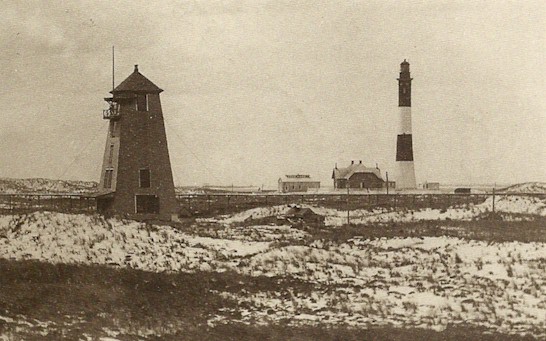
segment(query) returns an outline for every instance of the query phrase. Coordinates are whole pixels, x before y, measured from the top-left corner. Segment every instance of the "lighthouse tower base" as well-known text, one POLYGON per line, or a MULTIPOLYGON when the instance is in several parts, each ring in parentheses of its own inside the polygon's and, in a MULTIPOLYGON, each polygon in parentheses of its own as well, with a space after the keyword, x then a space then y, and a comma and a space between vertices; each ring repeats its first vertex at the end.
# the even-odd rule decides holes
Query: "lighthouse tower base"
POLYGON ((414 166, 414 161, 397 161, 396 164, 396 189, 401 190, 416 189, 416 182, 414 166))

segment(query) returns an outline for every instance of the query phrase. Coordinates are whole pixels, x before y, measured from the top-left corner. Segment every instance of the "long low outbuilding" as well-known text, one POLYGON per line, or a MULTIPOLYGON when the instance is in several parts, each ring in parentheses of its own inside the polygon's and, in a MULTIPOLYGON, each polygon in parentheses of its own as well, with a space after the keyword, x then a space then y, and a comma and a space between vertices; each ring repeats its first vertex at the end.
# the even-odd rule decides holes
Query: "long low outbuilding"
POLYGON ((297 174, 293 175, 285 175, 278 179, 278 191, 282 193, 293 192, 306 192, 309 190, 318 190, 320 187, 320 181, 313 180, 310 175, 302 174, 297 174))

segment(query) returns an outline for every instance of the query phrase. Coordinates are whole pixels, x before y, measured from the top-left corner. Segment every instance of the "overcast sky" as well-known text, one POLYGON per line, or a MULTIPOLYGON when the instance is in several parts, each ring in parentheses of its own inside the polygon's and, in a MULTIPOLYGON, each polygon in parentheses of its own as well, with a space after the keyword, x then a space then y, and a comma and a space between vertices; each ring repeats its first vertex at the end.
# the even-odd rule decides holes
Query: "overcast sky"
POLYGON ((398 116, 397 81, 400 61, 409 60, 413 79, 412 101, 414 152, 417 181, 439 181, 445 183, 509 183, 546 180, 546 1, 376 1, 159 1, 125 1, 2 1, 0 40, 0 111, 0 177, 35 177, 98 180, 108 125, 102 118, 103 100, 111 89, 111 46, 116 48, 116 84, 128 76, 136 63, 142 73, 165 91, 161 95, 175 183, 181 185, 208 184, 274 185, 281 174, 308 173, 331 186, 330 174, 335 163, 345 166, 355 159, 393 174, 398 116))

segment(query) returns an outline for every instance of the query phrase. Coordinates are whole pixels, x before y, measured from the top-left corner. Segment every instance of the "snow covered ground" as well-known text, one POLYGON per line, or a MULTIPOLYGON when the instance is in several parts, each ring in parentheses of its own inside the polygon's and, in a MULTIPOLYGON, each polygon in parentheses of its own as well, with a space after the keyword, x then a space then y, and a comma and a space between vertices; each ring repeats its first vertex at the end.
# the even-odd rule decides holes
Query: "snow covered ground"
MULTIPOLYGON (((445 209, 434 209, 428 208, 420 210, 395 210, 383 208, 376 208, 372 210, 359 209, 350 211, 350 223, 355 224, 422 221, 433 220, 471 220, 493 211, 493 197, 491 196, 482 203, 477 205, 473 204, 445 209)), ((546 216, 546 199, 532 196, 504 196, 500 195, 495 197, 495 212, 501 213, 542 216, 546 216)), ((257 219, 281 215, 287 212, 289 208, 286 204, 268 207, 261 207, 234 214, 212 218, 200 219, 199 222, 216 222, 229 225, 240 223, 249 219, 257 219)), ((316 213, 325 217, 325 226, 341 226, 347 223, 347 211, 309 205, 304 204, 300 206, 310 208, 316 213)))
MULTIPOLYGON (((290 278, 308 284, 309 292, 288 287, 250 292, 219 292, 223 297, 238 302, 239 322, 264 324, 287 320, 292 324, 341 324, 362 327, 384 325, 409 326, 442 330, 451 324, 468 324, 507 334, 530 334, 540 339, 546 337, 546 243, 532 242, 487 242, 448 237, 396 238, 365 239, 359 236, 343 242, 320 239, 311 241, 307 232, 283 225, 249 225, 249 220, 284 214, 288 208, 284 205, 250 210, 241 213, 196 221, 195 228, 182 232, 170 226, 160 226, 91 215, 76 215, 47 212, 38 212, 26 215, 0 216, 0 257, 7 259, 33 259, 56 263, 100 264, 157 272, 234 271, 246 276, 264 276, 274 278, 290 278)), ((491 209, 492 200, 488 199, 483 204, 462 208, 400 212, 374 211, 352 211, 352 221, 373 222, 459 219, 470 220, 491 209)), ((545 200, 529 197, 499 197, 495 204, 497 211, 546 217, 545 200)), ((334 227, 343 224, 346 212, 313 207, 314 212, 325 216, 327 225, 334 227)), ((233 312, 220 312, 208 322, 213 324, 233 321, 233 312)))
POLYGON ((525 182, 527 183, 516 184, 508 187, 501 190, 499 190, 499 192, 508 193, 534 193, 545 194, 546 192, 546 183, 542 182, 525 182))
POLYGON ((127 267, 156 272, 167 271, 180 271, 211 270, 211 267, 221 266, 225 269, 230 263, 224 264, 217 259, 229 259, 231 263, 239 258, 265 251, 271 242, 230 239, 224 239, 193 236, 182 233, 169 226, 153 226, 131 221, 112 219, 106 220, 98 216, 68 214, 45 212, 37 212, 28 215, 0 217, 0 257, 14 259, 34 259, 57 263, 71 263, 102 264, 127 267))
MULTIPOLYGON (((488 197, 483 203, 476 205, 472 205, 450 208, 444 210, 427 208, 422 210, 402 210, 394 211, 385 209, 365 210, 355 210, 350 212, 350 219, 352 224, 376 223, 385 222, 402 222, 436 220, 471 220, 479 217, 484 214, 493 210, 493 197, 488 197)), ((500 213, 546 216, 546 200, 541 198, 524 196, 496 196, 495 201, 495 212, 500 213)), ((347 212, 332 209, 316 208, 312 208, 315 212, 326 217, 325 222, 327 226, 340 226, 346 223, 347 219, 347 212)))
POLYGON ((257 219, 274 216, 285 214, 291 208, 287 205, 276 205, 278 206, 260 207, 229 215, 211 218, 203 218, 197 219, 197 222, 216 222, 224 224, 232 224, 239 223, 243 222, 248 219, 257 219))
POLYGON ((263 322, 292 318, 299 323, 344 323, 355 326, 366 326, 377 325, 414 326, 443 330, 450 324, 468 323, 505 333, 529 333, 546 338, 546 243, 489 243, 445 237, 427 237, 423 238, 401 238, 366 240, 355 238, 339 245, 326 244, 320 241, 308 246, 289 246, 257 254, 246 262, 241 271, 254 275, 277 276, 289 276, 313 283, 317 288, 310 294, 295 295, 283 300, 277 292, 260 292, 253 295, 246 293, 242 295, 229 294, 233 299, 252 307, 241 320, 246 321, 255 320, 263 322))

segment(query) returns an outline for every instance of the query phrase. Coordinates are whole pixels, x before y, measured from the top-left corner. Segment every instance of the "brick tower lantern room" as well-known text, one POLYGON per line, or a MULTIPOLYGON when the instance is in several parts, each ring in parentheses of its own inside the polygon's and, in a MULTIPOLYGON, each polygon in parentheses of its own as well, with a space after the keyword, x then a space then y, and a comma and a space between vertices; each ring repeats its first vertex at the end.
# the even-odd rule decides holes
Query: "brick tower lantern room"
POLYGON ((103 118, 109 120, 109 128, 107 136, 97 200, 97 208, 100 213, 117 214, 136 219, 153 219, 170 220, 177 219, 178 206, 176 199, 160 98, 161 89, 140 73, 136 64, 134 72, 111 91, 113 97, 105 98, 110 108, 103 111, 103 118))

